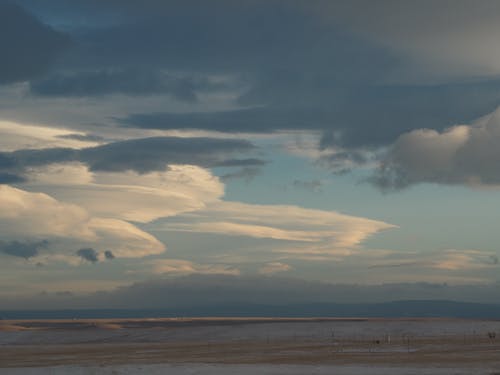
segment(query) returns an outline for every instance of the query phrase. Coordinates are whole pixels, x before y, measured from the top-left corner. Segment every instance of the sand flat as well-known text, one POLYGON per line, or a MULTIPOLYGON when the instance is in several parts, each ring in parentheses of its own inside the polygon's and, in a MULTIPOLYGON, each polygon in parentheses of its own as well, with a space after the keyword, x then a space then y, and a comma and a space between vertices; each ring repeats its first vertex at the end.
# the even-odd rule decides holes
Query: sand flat
POLYGON ((471 369, 425 367, 421 366, 417 367, 381 367, 326 365, 236 365, 202 364, 189 364, 119 365, 106 367, 98 366, 64 366, 40 368, 22 368, 0 369, 0 373, 4 375, 83 375, 87 374, 98 375, 126 375, 137 374, 160 375, 236 375, 344 375, 439 375, 496 375, 489 369, 480 370, 476 369, 471 373, 471 369))
POLYGON ((408 374, 491 374, 500 373, 500 321, 441 319, 249 319, 204 318, 200 319, 138 319, 2 321, 0 325, 0 373, 11 374, 77 373, 86 369, 96 374, 113 373, 104 371, 112 369, 125 374, 145 366, 151 366, 149 374, 161 368, 170 369, 168 374, 209 373, 214 365, 218 372, 240 366, 241 374, 251 368, 258 374, 268 368, 271 374, 319 373, 350 374, 366 373, 403 374, 394 369, 406 369, 408 374))

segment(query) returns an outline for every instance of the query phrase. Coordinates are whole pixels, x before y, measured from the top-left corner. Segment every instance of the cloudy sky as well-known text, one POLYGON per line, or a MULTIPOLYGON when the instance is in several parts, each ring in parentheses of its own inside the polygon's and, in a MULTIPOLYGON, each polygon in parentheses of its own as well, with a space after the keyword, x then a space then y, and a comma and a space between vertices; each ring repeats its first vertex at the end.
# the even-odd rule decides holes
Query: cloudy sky
POLYGON ((262 280, 280 285, 280 296, 300 286, 321 291, 324 285, 361 285, 391 300, 390 285, 448 285, 466 301, 480 285, 487 289, 498 282, 500 230, 500 2, 484 0, 395 1, 347 0, 332 1, 226 0, 203 1, 123 0, 0 0, 0 298, 32 300, 36 308, 41 295, 75 294, 135 290, 137 285, 152 288, 176 280, 192 291, 204 283, 244 285, 246 293, 263 291, 262 280))

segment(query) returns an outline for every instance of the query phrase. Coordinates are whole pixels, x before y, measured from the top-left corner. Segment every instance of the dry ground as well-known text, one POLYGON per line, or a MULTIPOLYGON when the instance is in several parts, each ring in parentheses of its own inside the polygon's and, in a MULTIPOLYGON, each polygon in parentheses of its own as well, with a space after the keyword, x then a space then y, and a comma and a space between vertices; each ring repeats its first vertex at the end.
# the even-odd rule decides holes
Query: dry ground
POLYGON ((144 319, 28 321, 0 321, 0 368, 57 366, 55 365, 97 365, 104 366, 128 364, 184 363, 329 365, 398 366, 419 366, 498 369, 500 375, 500 321, 481 321, 430 319, 387 320, 379 319, 207 319, 144 319))

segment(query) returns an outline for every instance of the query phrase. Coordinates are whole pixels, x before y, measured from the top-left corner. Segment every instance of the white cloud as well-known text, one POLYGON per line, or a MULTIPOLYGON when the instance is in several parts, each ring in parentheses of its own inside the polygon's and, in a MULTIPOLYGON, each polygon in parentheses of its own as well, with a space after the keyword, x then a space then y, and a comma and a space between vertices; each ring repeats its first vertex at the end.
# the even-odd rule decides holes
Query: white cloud
POLYGON ((141 257, 149 255, 161 254, 165 249, 165 245, 159 241, 152 235, 125 221, 117 219, 101 218, 93 218, 89 224, 90 228, 99 236, 99 244, 106 249, 111 249, 116 257, 141 257))
POLYGON ((257 238, 267 238, 281 240, 298 241, 313 242, 315 234, 308 231, 288 230, 262 225, 236 223, 227 221, 225 222, 209 222, 182 224, 181 223, 174 225, 175 230, 179 231, 196 232, 222 234, 226 234, 234 236, 245 236, 257 238))
POLYGON ((56 254, 71 255, 81 247, 94 246, 100 250, 111 250, 116 257, 140 257, 162 253, 165 249, 164 245, 151 235, 123 220, 93 216, 83 208, 73 204, 60 202, 45 193, 32 193, 5 185, 0 185, 0 235, 4 241, 21 241, 48 240, 51 254, 41 255, 43 259, 54 259, 63 261, 68 258, 56 254))
POLYGON ((30 124, 23 124, 11 121, 0 120, 0 148, 3 152, 14 151, 20 149, 40 149, 57 147, 80 148, 95 146, 98 142, 85 141, 68 138, 63 137, 76 134, 84 137, 85 133, 77 131, 30 124))
POLYGON ((54 164, 37 168, 31 168, 28 172, 29 183, 22 185, 31 192, 0 184, 0 234, 4 240, 20 241, 49 240, 50 249, 32 258, 33 263, 62 262, 73 264, 81 264, 80 260, 74 258, 74 254, 79 248, 88 247, 95 248, 99 253, 100 259, 104 259, 104 251, 109 250, 117 257, 133 258, 162 253, 166 247, 153 236, 128 221, 133 221, 145 223, 158 218, 178 215, 180 213, 201 209, 209 202, 219 199, 224 194, 224 185, 206 169, 195 166, 181 165, 172 165, 167 171, 142 174, 131 172, 118 173, 110 172, 90 172, 87 166, 80 163, 54 164))
POLYGON ((97 249, 100 258, 104 259, 103 251, 110 250, 117 257, 133 258, 162 253, 166 247, 153 236, 128 221, 147 222, 162 217, 174 216, 184 212, 201 209, 209 202, 217 199, 224 194, 224 185, 206 169, 194 166, 180 166, 174 165, 164 172, 153 172, 141 175, 134 172, 117 173, 109 172, 90 172, 85 165, 78 163, 67 164, 56 164, 30 169, 28 174, 29 182, 24 185, 31 192, 0 184, 0 233, 5 240, 18 241, 49 240, 51 249, 32 258, 33 262, 63 262, 71 264, 82 263, 77 259, 73 258, 75 251, 83 247, 91 247, 97 249))
POLYGON ((7 185, 0 185, 0 219, 2 223, 1 227, 2 235, 9 237, 13 236, 17 237, 26 235, 35 236, 44 236, 49 235, 60 237, 74 237, 87 240, 96 240, 96 235, 88 226, 91 218, 87 211, 82 208, 72 204, 62 203, 47 195, 42 193, 32 193, 11 187, 7 185))
POLYGON ((445 272, 454 272, 474 270, 498 267, 498 257, 495 253, 491 252, 476 250, 469 250, 447 249, 433 252, 413 253, 405 253, 401 252, 389 254, 389 259, 372 265, 373 268, 416 268, 421 270, 428 269, 436 269, 445 272))
POLYGON ((235 275, 239 275, 240 273, 239 269, 227 265, 219 264, 198 264, 190 261, 177 259, 159 259, 149 263, 153 266, 153 272, 159 274, 172 274, 176 275, 199 274, 214 274, 235 275))
POLYGON ((436 257, 436 259, 430 261, 430 266, 433 268, 452 271, 487 268, 497 266, 498 260, 495 254, 491 253, 474 250, 446 250, 436 257))
POLYGON ((68 188, 66 185, 84 185, 92 183, 94 178, 94 173, 90 172, 84 164, 77 162, 70 163, 62 164, 57 163, 28 169, 28 174, 31 185, 62 185, 68 188))
POLYGON ((266 264, 259 269, 259 273, 266 275, 269 275, 281 272, 285 272, 291 270, 292 268, 290 265, 279 262, 272 262, 266 264))
POLYGON ((424 129, 415 130, 400 136, 389 150, 374 181, 384 188, 400 188, 416 183, 426 182, 446 184, 461 184, 479 187, 500 186, 500 171, 498 167, 500 160, 500 110, 496 111, 472 124, 455 126, 440 132, 434 130, 424 129))
POLYGON ((89 172, 87 167, 82 164, 54 165, 33 169, 29 175, 30 183, 26 187, 47 192, 60 200, 75 203, 84 207, 94 215, 105 217, 145 223, 158 218, 172 216, 185 212, 192 211, 204 208, 207 203, 219 199, 224 193, 224 185, 206 169, 200 167, 188 165, 171 165, 167 171, 141 174, 131 171, 121 173, 113 172, 89 172))
POLYGON ((379 221, 342 214, 337 212, 302 208, 297 206, 277 205, 259 205, 236 202, 219 201, 209 204, 205 209, 179 216, 174 222, 165 221, 154 225, 155 229, 196 232, 213 233, 232 236, 241 236, 303 242, 304 244, 290 250, 280 250, 292 253, 308 253, 341 254, 348 255, 370 236, 386 229, 394 228, 396 226, 379 221))

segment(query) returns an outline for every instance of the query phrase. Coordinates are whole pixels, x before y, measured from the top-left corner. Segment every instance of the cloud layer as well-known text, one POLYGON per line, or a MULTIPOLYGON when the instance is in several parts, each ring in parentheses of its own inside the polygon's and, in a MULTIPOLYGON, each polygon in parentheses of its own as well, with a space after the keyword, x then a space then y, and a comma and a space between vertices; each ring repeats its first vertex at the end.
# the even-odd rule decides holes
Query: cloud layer
MULTIPOLYGON (((156 171, 165 171, 170 165, 179 164, 195 165, 206 167, 252 168, 257 169, 266 163, 262 160, 255 158, 238 158, 237 155, 251 152, 255 150, 255 146, 250 142, 242 140, 209 138, 154 137, 150 138, 133 139, 108 143, 93 147, 74 148, 52 147, 33 149, 20 149, 9 152, 0 152, 0 178, 3 183, 23 182, 31 170, 53 164, 71 163, 78 162, 86 164, 91 171, 146 173, 156 171)), ((58 143, 86 144, 86 141, 59 139, 58 143)), ((63 135, 68 133, 58 132, 63 135)))
MULTIPOLYGON (((488 281, 495 279, 496 253, 487 248, 495 241, 484 227, 493 221, 485 215, 480 230, 472 229, 467 245, 460 242, 470 233, 451 236, 443 246, 430 223, 440 221, 424 209, 411 193, 381 197, 371 186, 351 184, 367 179, 386 192, 422 183, 497 188, 500 184, 500 111, 500 59, 497 46, 500 35, 500 7, 497 1, 328 1, 315 2, 270 0, 235 1, 85 0, 63 1, 12 0, 0 3, 0 256, 7 263, 0 273, 0 293, 18 282, 31 287, 54 289, 64 277, 80 289, 77 272, 86 288, 115 285, 143 278, 189 274, 264 275, 282 273, 314 278, 377 282, 381 280, 488 281), (408 251, 413 233, 427 227, 426 240, 417 251, 408 251), (81 266, 70 270, 64 263, 81 266)), ((432 206, 436 189, 422 188, 432 206)), ((459 224, 455 216, 437 224, 450 227, 459 224)))
MULTIPOLYGON (((260 1, 236 5, 223 0, 213 2, 210 6, 199 1, 161 3, 149 0, 139 7, 130 2, 73 2, 69 5, 59 1, 41 7, 34 2, 18 0, 29 11, 18 10, 44 30, 38 34, 52 40, 55 32, 27 12, 35 14, 46 22, 52 21, 75 41, 50 72, 36 80, 28 75, 30 94, 45 98, 97 98, 115 109, 115 116, 124 126, 153 129, 204 129, 228 132, 273 132, 285 129, 317 130, 324 133, 322 147, 342 146, 352 148, 379 147, 393 142, 400 134, 422 127, 440 131, 456 123, 464 123, 495 109, 500 101, 494 40, 499 33, 496 3, 485 1, 480 5, 464 2, 419 3, 383 1, 375 6, 369 1, 331 3, 320 1, 306 7, 302 2, 260 1), (163 96, 157 104, 135 105, 136 110, 124 108, 121 95, 139 97, 163 96), (222 107, 210 105, 198 109, 197 102, 219 100, 221 96, 229 98, 222 107), (165 102, 173 101, 175 110, 165 110, 165 102), (367 14, 378 14, 375 18, 366 19, 367 14), (179 110, 179 101, 187 104, 179 110), (448 75, 451 65, 456 70, 448 75)), ((40 45, 44 55, 52 54, 50 46, 40 45)))
POLYGON ((103 292, 81 296, 68 293, 53 294, 49 293, 25 299, 19 296, 12 298, 4 298, 5 306, 20 309, 25 308, 35 301, 40 308, 120 308, 130 309, 139 306, 145 309, 165 308, 175 311, 186 308, 190 308, 203 315, 203 311, 212 311, 213 306, 260 306, 264 305, 283 306, 297 304, 307 305, 326 303, 335 303, 384 302, 402 300, 447 300, 491 303, 498 298, 498 284, 450 285, 439 283, 396 283, 376 285, 336 284, 306 281, 297 279, 262 275, 252 277, 228 275, 191 275, 138 283, 109 292, 103 292))

